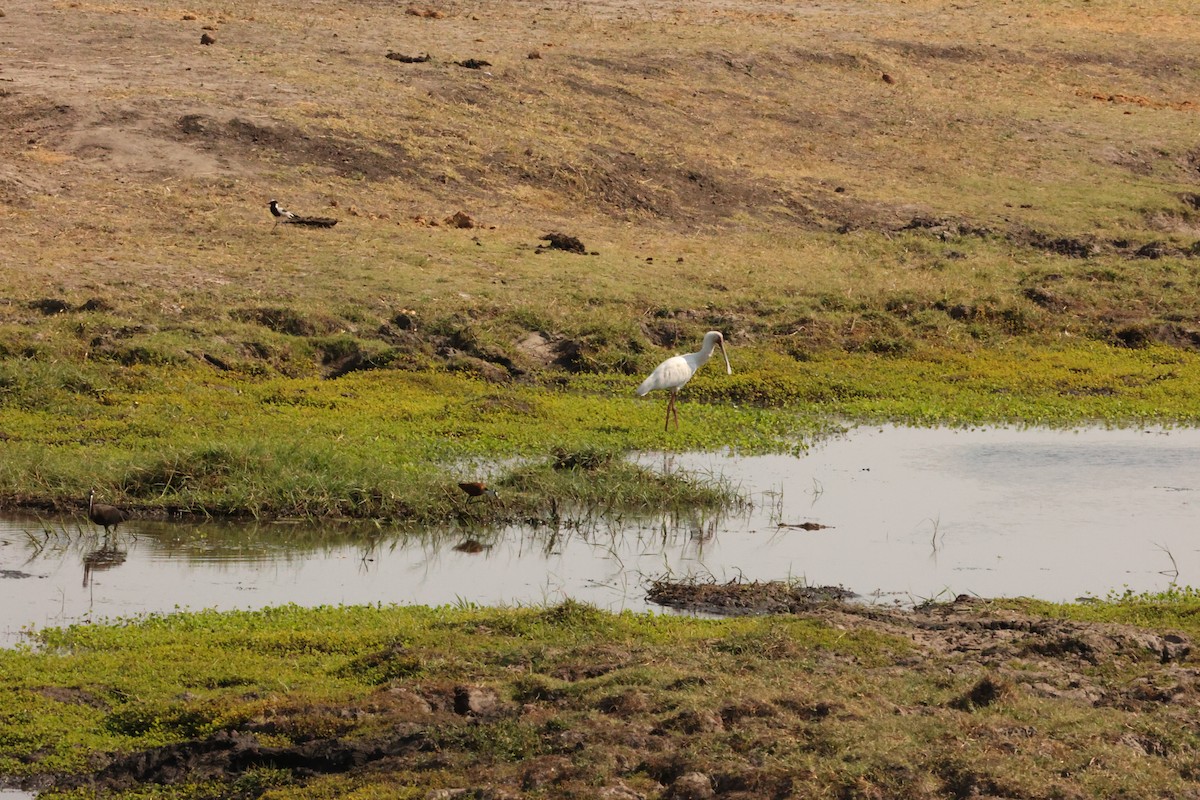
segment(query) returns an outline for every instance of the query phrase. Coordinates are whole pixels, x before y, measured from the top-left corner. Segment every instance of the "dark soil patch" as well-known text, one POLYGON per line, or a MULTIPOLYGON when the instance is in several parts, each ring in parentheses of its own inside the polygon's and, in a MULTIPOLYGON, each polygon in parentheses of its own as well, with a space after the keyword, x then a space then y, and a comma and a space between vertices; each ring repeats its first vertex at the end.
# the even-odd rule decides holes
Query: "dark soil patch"
POLYGON ((260 325, 280 334, 305 337, 331 334, 341 329, 342 325, 334 318, 311 314, 306 314, 287 307, 257 307, 231 311, 231 316, 235 319, 260 325))
POLYGON ((71 310, 71 306, 66 301, 56 298, 45 298, 32 301, 29 303, 29 307, 47 316, 58 314, 71 310))
POLYGON ((988 706, 1013 693, 1011 687, 1004 682, 996 679, 991 676, 985 676, 965 694, 951 702, 951 707, 965 711, 970 711, 988 706))
POLYGON ((104 709, 110 705, 107 701, 89 691, 75 687, 67 687, 48 686, 37 689, 38 693, 49 699, 64 703, 104 709))
POLYGON ((1200 350, 1200 329, 1189 327, 1179 324, 1170 324, 1134 323, 1115 328, 1112 332, 1112 338, 1115 344, 1132 349, 1140 349, 1158 344, 1189 350, 1200 350))
POLYGON ((901 230, 916 230, 925 231, 943 241, 947 241, 968 236, 984 237, 992 233, 990 229, 976 225, 960 219, 922 217, 918 216, 909 221, 901 230))
POLYGON ((737 214, 749 211, 809 228, 833 230, 843 225, 874 228, 891 227, 892 220, 884 211, 871 207, 860 207, 816 185, 805 185, 799 189, 779 185, 752 175, 736 173, 705 162, 680 163, 674 155, 630 152, 592 144, 586 151, 576 154, 570 162, 540 157, 531 151, 519 159, 492 157, 483 161, 486 168, 504 179, 571 195, 578 195, 581 202, 621 215, 651 218, 679 223, 687 227, 727 220, 737 214))
POLYGON ((1049 311, 1056 313, 1062 313, 1071 309, 1072 302, 1043 287, 1030 286, 1022 292, 1026 298, 1037 305, 1049 311))
POLYGON ((420 730, 399 729, 385 739, 324 739, 293 746, 274 747, 262 745, 253 733, 221 732, 209 737, 112 757, 107 764, 92 775, 65 779, 60 784, 65 788, 89 787, 94 790, 121 791, 148 784, 173 784, 188 781, 225 780, 257 768, 285 769, 298 778, 345 772, 388 758, 428 749, 426 737, 420 730))
POLYGON ((689 611, 725 615, 743 615, 785 613, 793 613, 826 604, 843 602, 858 595, 841 587, 813 587, 787 584, 780 582, 744 582, 736 580, 725 583, 688 581, 678 582, 659 580, 652 583, 647 593, 647 599, 656 604, 689 611))
POLYGON ((370 180, 381 180, 397 177, 413 177, 424 172, 423 168, 409 156, 402 145, 393 142, 350 139, 320 132, 310 132, 282 123, 262 125, 237 117, 224 121, 202 114, 189 114, 177 118, 174 127, 174 137, 204 150, 232 156, 267 159, 291 165, 323 167, 339 176, 370 180))
POLYGON ((0 144, 16 145, 20 143, 35 144, 45 137, 70 126, 78 119, 79 113, 71 105, 32 95, 5 92, 0 95, 0 144))

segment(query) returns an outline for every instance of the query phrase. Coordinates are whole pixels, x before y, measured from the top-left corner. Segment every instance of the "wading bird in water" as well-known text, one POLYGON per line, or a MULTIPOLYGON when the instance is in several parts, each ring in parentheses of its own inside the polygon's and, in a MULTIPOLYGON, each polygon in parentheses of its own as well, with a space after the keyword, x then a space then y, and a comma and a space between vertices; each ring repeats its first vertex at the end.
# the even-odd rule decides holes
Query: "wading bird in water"
POLYGON ((711 331, 705 334, 701 349, 697 352, 670 358, 662 362, 637 389, 637 396, 643 396, 651 391, 659 389, 669 390, 670 394, 667 409, 664 430, 668 430, 673 415, 676 429, 678 429, 678 417, 675 404, 678 391, 692 378, 696 371, 708 361, 714 348, 719 346, 726 363, 727 374, 733 374, 724 346, 723 335, 717 331, 711 331))
POLYGON ((468 495, 472 499, 487 495, 498 498, 498 494, 495 490, 488 487, 483 482, 463 482, 458 484, 460 489, 468 495))
POLYGON ((107 537, 110 528, 115 529, 119 523, 127 519, 127 512, 114 506, 95 502, 95 492, 93 487, 89 495, 88 518, 95 524, 102 526, 107 537))

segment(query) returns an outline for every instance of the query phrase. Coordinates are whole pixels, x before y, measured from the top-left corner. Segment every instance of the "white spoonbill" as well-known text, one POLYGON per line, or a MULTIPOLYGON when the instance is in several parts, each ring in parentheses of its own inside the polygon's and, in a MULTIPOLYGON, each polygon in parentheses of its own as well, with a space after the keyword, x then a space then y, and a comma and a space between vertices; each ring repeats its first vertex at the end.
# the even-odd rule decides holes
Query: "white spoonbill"
POLYGON ((678 416, 675 406, 677 393, 709 359, 715 347, 719 346, 726 363, 727 374, 733 374, 724 346, 723 335, 717 331, 711 331, 705 334, 701 349, 697 352, 684 355, 678 355, 663 361, 637 389, 637 396, 643 396, 653 390, 665 389, 670 391, 664 430, 668 429, 673 415, 678 430, 678 416))

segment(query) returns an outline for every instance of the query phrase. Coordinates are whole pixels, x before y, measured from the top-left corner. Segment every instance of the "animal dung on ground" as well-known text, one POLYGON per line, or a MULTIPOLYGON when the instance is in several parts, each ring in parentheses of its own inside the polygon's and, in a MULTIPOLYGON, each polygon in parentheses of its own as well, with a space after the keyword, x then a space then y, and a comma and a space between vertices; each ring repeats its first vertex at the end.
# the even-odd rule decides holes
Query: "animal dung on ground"
POLYGON ((427 53, 417 56, 413 56, 402 54, 397 52, 389 51, 386 55, 387 59, 409 64, 418 63, 425 63, 431 61, 431 56, 427 53))
POLYGON ((206 32, 201 35, 200 39, 200 43, 205 46, 212 45, 216 41, 214 37, 206 32))
POLYGON ((558 232, 550 232, 540 237, 541 240, 549 242, 549 245, 539 245, 536 252, 540 252, 546 249, 556 249, 579 254, 587 254, 588 252, 582 242, 576 237, 558 232))

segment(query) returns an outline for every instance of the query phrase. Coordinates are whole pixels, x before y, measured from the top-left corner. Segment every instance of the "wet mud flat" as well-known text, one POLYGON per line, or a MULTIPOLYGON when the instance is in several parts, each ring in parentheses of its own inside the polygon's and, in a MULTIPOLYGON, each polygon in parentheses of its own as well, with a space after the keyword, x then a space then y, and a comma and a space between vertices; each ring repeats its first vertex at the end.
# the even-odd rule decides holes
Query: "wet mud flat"
MULTIPOLYGON (((614 617, 573 603, 539 612, 539 624, 571 632, 567 641, 524 641, 455 672, 426 669, 433 655, 416 642, 389 641, 338 660, 337 672, 360 674, 371 687, 353 700, 320 702, 281 698, 235 724, 158 747, 95 753, 86 772, 32 775, 25 786, 118 795, 154 785, 188 787, 199 796, 258 797, 285 786, 300 796, 321 796, 373 784, 404 796, 513 798, 542 796, 627 798, 800 797, 830 792, 849 797, 1088 796, 1098 782, 1113 788, 1128 779, 1120 773, 1136 762, 1147 768, 1131 797, 1161 797, 1194 781, 1195 738, 1188 719, 1200 695, 1200 675, 1190 634, 1118 624, 1053 619, 985 601, 963 599, 908 611, 875 608, 823 598, 803 611, 724 621, 670 619, 685 635, 669 642, 613 634, 614 617)), ((101 708, 111 721, 129 720, 132 713, 95 690, 46 685, 38 691, 62 704, 101 708)), ((720 593, 760 597, 760 609, 782 607, 783 585, 694 591, 710 608, 720 593)), ((492 647, 508 637, 500 616, 482 614, 457 620, 492 647)), ((232 687, 222 696, 233 705, 245 701, 251 687, 232 687)))

